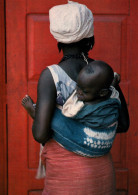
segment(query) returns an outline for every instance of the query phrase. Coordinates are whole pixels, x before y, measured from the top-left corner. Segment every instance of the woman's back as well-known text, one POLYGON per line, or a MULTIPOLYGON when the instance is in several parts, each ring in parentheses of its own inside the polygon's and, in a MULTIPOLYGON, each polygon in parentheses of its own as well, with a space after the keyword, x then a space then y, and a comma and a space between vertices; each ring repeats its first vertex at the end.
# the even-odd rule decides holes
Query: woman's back
MULTIPOLYGON (((82 68, 87 65, 87 62, 83 59, 84 60, 80 59, 71 58, 69 59, 64 61, 60 63, 59 64, 60 67, 67 73, 70 78, 76 82, 77 78, 78 75, 82 68)), ((93 61, 93 59, 88 58, 88 62, 93 61)))
MULTIPOLYGON (((112 161, 110 153, 99 158, 91 158, 80 156, 63 148, 62 146, 52 139, 50 139, 45 145, 42 154, 42 160, 46 167, 45 187, 43 191, 42 195, 46 195, 48 194, 53 195, 57 194, 58 195, 85 195, 83 194, 90 195, 114 195, 115 189, 115 183, 114 170, 112 161), (105 180, 106 177, 106 182, 105 180)), ((75 59, 72 59, 59 63, 60 68, 56 66, 54 64, 49 70, 53 69, 58 68, 59 71, 57 71, 58 79, 64 82, 64 78, 63 73, 69 80, 69 77, 76 82, 77 77, 80 71, 86 64, 86 62, 81 60, 75 59)), ((57 86, 55 82, 56 89, 57 91, 57 86)), ((74 131, 78 131, 75 128, 74 131)), ((74 84, 72 86, 76 87, 74 84)), ((55 81, 55 78, 52 79, 55 81)))
POLYGON ((67 74, 70 78, 76 82, 77 78, 78 75, 81 70, 86 64, 86 62, 80 59, 69 59, 66 61, 62 61, 64 62, 59 63, 59 65, 67 74))

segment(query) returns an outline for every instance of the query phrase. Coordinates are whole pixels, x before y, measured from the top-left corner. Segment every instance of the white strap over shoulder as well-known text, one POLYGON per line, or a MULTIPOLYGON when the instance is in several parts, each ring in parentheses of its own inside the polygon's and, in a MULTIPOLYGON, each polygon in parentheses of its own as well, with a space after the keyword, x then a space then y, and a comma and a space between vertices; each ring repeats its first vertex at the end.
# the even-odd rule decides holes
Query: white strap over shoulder
POLYGON ((58 82, 59 82, 59 80, 58 75, 56 70, 58 69, 58 65, 54 65, 46 67, 49 68, 49 69, 51 73, 55 84, 58 82))

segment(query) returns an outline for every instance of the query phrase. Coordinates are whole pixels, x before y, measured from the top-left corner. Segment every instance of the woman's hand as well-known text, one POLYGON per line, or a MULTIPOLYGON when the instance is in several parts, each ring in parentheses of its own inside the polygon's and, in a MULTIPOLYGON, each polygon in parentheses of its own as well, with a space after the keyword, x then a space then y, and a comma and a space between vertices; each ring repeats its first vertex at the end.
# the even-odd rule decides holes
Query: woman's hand
POLYGON ((121 79, 120 74, 119 74, 115 72, 114 73, 114 77, 113 81, 111 85, 114 87, 115 87, 120 83, 121 79))
POLYGON ((114 80, 113 78, 112 86, 116 88, 116 89, 119 93, 119 97, 121 102, 121 107, 118 120, 118 124, 117 133, 120 133, 127 132, 130 124, 128 123, 130 123, 129 120, 129 115, 127 106, 125 98, 119 85, 119 84, 121 80, 120 74, 119 74, 115 72, 114 73, 114 80))
POLYGON ((120 89, 119 85, 115 85, 117 86, 115 87, 118 92, 119 92, 119 96, 121 103, 121 107, 119 115, 118 124, 117 133, 123 133, 128 131, 130 123, 129 119, 129 115, 127 106, 126 101, 122 92, 121 87, 120 89))

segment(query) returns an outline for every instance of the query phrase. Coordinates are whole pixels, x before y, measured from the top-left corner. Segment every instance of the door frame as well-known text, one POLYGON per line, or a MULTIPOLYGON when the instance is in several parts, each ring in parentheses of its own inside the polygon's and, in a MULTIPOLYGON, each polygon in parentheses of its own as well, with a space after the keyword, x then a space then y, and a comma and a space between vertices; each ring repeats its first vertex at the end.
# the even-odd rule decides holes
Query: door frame
POLYGON ((1 42, 0 47, 0 155, 1 153, 0 160, 0 195, 5 195, 7 194, 8 186, 8 167, 7 169, 8 164, 8 160, 7 141, 7 130, 6 126, 7 126, 6 108, 7 107, 6 100, 6 60, 6 41, 5 32, 6 34, 5 27, 6 29, 5 20, 5 0, 0 0, 0 44, 1 42))

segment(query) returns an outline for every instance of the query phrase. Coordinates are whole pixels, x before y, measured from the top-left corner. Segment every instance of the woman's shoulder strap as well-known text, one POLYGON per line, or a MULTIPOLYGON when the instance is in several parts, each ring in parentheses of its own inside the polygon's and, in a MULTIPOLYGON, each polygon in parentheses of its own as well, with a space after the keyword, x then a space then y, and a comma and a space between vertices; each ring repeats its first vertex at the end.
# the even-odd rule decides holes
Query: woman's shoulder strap
POLYGON ((56 65, 52 65, 47 67, 50 71, 51 72, 55 85, 58 81, 59 83, 59 75, 60 73, 59 66, 55 64, 56 65))
POLYGON ((47 67, 49 68, 49 69, 51 73, 54 80, 55 84, 60 81, 65 82, 63 83, 68 83, 70 81, 71 83, 71 81, 75 83, 68 75, 59 65, 52 65, 47 67))

